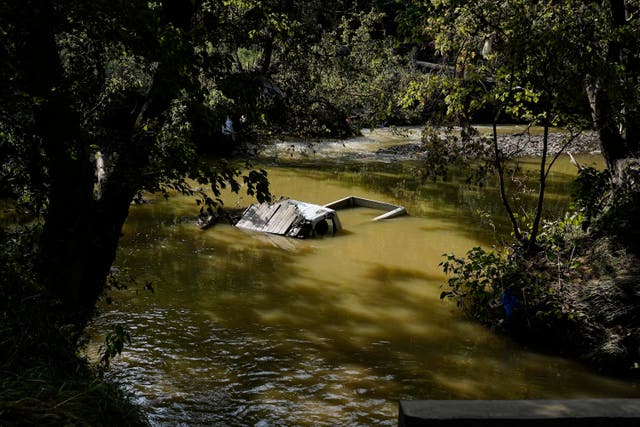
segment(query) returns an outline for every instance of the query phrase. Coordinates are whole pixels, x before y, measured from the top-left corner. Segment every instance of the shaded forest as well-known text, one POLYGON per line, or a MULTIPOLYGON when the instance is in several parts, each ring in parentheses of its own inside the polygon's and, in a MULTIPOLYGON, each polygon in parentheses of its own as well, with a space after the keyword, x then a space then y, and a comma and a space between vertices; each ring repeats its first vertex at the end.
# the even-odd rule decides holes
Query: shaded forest
POLYGON ((473 161, 481 173, 498 177, 498 190, 515 239, 496 253, 474 248, 464 259, 451 254, 442 265, 451 276, 443 298, 452 298, 473 318, 518 337, 543 337, 552 329, 561 352, 567 352, 567 336, 576 338, 570 344, 599 369, 627 375, 640 360, 637 266, 640 194, 640 47, 639 1, 617 0, 595 2, 561 1, 320 1, 202 0, 114 1, 0 0, 0 195, 8 213, 0 222, 0 307, 1 367, 0 420, 19 425, 26 419, 35 424, 137 424, 145 421, 115 386, 95 380, 129 340, 126 331, 115 329, 105 344, 101 367, 92 366, 76 352, 85 340, 83 332, 105 290, 130 205, 144 193, 180 192, 193 196, 202 209, 219 209, 221 190, 245 191, 259 201, 270 201, 267 171, 253 168, 244 149, 276 136, 292 135, 310 138, 344 138, 366 127, 424 125, 423 146, 429 156, 424 167, 436 180, 446 175, 447 167, 473 161), (575 210, 562 219, 544 218, 545 181, 557 155, 549 152, 548 134, 558 126, 565 130, 565 145, 586 131, 597 133, 606 171, 581 168, 575 191, 575 210), (526 216, 518 213, 507 190, 509 158, 502 150, 496 125, 515 122, 542 127, 536 208, 526 216), (472 126, 479 122, 492 124, 492 135, 480 137, 472 126), (514 316, 504 320, 504 306, 514 306, 514 316), (77 394, 72 409, 58 404, 77 394), (606 295, 607 305, 598 304, 598 296, 606 295), (46 384, 35 393, 34 380, 46 384), (560 294, 557 285, 573 291, 560 294))

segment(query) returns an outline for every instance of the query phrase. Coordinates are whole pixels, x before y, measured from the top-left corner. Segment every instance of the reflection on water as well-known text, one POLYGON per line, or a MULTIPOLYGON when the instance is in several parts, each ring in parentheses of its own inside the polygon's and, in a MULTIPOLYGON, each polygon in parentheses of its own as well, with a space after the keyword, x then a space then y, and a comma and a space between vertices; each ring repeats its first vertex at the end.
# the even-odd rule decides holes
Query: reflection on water
MULTIPOLYGON (((640 395, 635 384, 600 377, 567 360, 533 353, 461 318, 454 305, 438 300, 444 278, 438 266, 444 252, 464 253, 474 245, 491 243, 492 235, 477 233, 486 226, 472 214, 476 208, 490 209, 495 199, 481 191, 455 183, 436 184, 419 182, 406 172, 410 165, 318 165, 313 170, 284 167, 269 167, 273 192, 321 205, 351 194, 406 205, 412 216, 372 223, 374 211, 358 208, 339 212, 345 230, 336 236, 313 240, 293 240, 251 233, 223 224, 202 232, 192 222, 196 210, 191 198, 175 197, 132 208, 116 264, 129 269, 139 283, 153 282, 155 293, 131 290, 118 293, 93 326, 96 347, 102 332, 114 323, 125 323, 132 331, 133 341, 109 372, 133 391, 155 425, 313 426, 318 425, 396 425, 398 399, 438 399, 590 397, 624 397, 640 395)), ((236 195, 227 197, 227 206, 246 205, 252 201, 236 195)))

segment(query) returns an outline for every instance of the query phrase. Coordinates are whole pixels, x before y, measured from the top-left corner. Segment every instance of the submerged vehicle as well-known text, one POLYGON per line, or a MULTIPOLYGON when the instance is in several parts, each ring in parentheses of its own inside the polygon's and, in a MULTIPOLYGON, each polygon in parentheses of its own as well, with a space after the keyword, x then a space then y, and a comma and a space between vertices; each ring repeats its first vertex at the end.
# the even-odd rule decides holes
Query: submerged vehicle
POLYGON ((244 229, 298 238, 304 238, 322 236, 330 233, 334 234, 343 228, 336 210, 351 207, 364 207, 383 210, 387 213, 374 217, 373 221, 405 215, 407 211, 404 207, 383 202, 353 196, 349 196, 323 206, 291 199, 283 199, 275 203, 266 203, 250 205, 235 226, 244 229))

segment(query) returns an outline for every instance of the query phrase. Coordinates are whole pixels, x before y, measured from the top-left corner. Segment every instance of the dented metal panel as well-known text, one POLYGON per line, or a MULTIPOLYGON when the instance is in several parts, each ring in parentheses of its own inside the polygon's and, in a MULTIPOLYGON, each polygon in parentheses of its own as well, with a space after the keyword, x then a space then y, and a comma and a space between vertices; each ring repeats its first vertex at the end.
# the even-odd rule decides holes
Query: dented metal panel
POLYGON ((266 203, 249 206, 235 226, 244 229, 292 237, 303 238, 324 235, 330 233, 335 234, 342 226, 335 209, 358 206, 387 211, 386 213, 374 218, 374 221, 407 214, 404 207, 387 203, 353 196, 351 196, 323 206, 290 199, 284 199, 272 204, 266 203))
POLYGON ((250 230, 302 238, 314 235, 323 235, 331 230, 334 234, 341 226, 335 210, 321 206, 289 199, 285 199, 273 204, 264 203, 257 205, 252 205, 246 209, 240 220, 236 223, 237 227, 250 230), (327 221, 331 222, 330 228, 327 221))

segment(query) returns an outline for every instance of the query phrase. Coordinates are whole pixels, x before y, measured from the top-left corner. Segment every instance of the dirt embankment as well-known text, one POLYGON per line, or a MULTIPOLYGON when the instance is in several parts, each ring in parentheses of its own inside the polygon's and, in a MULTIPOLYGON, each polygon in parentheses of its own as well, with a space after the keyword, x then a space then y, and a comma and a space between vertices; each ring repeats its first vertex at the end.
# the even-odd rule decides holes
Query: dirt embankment
MULTIPOLYGON (((582 153, 595 152, 599 150, 599 142, 597 133, 590 132, 581 134, 568 142, 566 134, 556 133, 550 134, 548 138, 548 155, 554 155, 562 150, 574 153, 582 153)), ((502 149, 509 157, 524 156, 540 156, 543 149, 543 137, 540 135, 503 135, 498 139, 502 149)))
POLYGON ((560 292, 565 308, 573 316, 575 328, 566 330, 562 342, 573 347, 565 350, 603 372, 625 376, 640 377, 640 260, 637 254, 607 236, 582 242, 583 252, 576 260, 579 266, 569 275, 560 292))
MULTIPOLYGON (((515 134, 499 135, 499 143, 502 151, 509 157, 533 157, 541 155, 543 148, 543 135, 515 134)), ((567 144, 566 134, 562 133, 553 133, 549 135, 548 142, 548 155, 554 155, 564 149, 565 152, 578 153, 599 152, 599 146, 598 135, 593 132, 586 132, 577 136, 567 144)), ((388 147, 379 150, 375 153, 382 155, 394 155, 402 157, 418 157, 426 153, 425 148, 421 142, 410 143, 388 147)))

